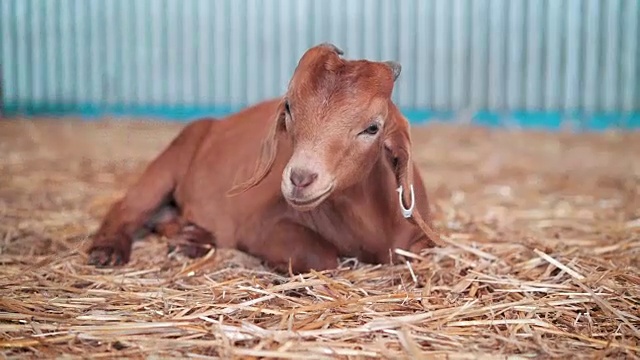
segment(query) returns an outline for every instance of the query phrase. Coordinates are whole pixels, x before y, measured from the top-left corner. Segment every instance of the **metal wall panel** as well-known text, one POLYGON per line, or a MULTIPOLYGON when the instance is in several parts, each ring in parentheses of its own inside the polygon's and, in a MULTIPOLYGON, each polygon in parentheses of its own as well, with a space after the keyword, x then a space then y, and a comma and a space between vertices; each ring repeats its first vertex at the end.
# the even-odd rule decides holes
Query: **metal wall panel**
POLYGON ((214 0, 0 0, 0 54, 5 103, 21 107, 115 107, 130 108, 153 107, 238 107, 282 94, 298 59, 306 48, 326 40, 341 46, 349 57, 400 61, 404 67, 394 97, 405 109, 442 110, 538 111, 635 112, 640 111, 640 0, 214 0))

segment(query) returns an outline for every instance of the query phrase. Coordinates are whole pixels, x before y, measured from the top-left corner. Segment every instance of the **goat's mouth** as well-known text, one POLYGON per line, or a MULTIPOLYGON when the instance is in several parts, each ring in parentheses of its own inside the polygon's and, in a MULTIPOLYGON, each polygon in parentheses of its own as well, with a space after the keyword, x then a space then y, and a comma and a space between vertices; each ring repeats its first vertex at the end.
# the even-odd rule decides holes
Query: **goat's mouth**
POLYGON ((318 195, 311 198, 303 198, 303 199, 288 197, 290 196, 285 196, 285 198, 290 205, 295 209, 299 211, 303 211, 310 210, 317 206, 322 202, 332 193, 335 184, 331 184, 327 189, 323 191, 318 195))

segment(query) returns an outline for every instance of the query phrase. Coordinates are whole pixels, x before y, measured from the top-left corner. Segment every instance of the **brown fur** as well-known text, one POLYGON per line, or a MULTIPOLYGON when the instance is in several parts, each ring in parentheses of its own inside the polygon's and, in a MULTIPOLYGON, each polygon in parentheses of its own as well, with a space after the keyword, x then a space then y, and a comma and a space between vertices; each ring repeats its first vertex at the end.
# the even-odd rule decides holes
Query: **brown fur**
POLYGON ((356 257, 367 263, 382 263, 394 260, 393 249, 400 248, 416 252, 439 241, 429 225, 429 203, 421 176, 411 157, 411 141, 408 122, 390 99, 394 84, 402 69, 398 63, 343 59, 341 50, 330 44, 322 44, 308 50, 301 58, 284 97, 262 102, 222 119, 202 119, 189 124, 151 164, 122 199, 113 205, 94 238, 90 250, 90 263, 102 266, 129 262, 132 238, 146 225, 152 230, 179 238, 189 256, 201 256, 208 246, 240 249, 260 258, 279 271, 286 271, 290 265, 295 273, 335 268, 339 256, 356 257), (405 207, 409 206, 409 187, 414 184, 416 205, 412 218, 406 220, 401 214, 397 188, 403 186, 405 207), (294 179, 308 179, 305 186, 294 186, 294 179), (379 130, 376 134, 362 132, 376 124, 379 130))

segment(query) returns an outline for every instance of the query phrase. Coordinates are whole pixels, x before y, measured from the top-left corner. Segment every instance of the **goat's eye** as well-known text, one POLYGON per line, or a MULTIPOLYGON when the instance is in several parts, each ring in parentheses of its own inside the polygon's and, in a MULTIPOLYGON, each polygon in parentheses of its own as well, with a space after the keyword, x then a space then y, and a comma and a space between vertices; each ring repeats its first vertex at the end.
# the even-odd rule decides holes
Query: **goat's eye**
POLYGON ((288 101, 285 101, 284 107, 286 112, 289 114, 290 114, 290 106, 288 101))
POLYGON ((363 132, 364 134, 373 135, 377 134, 379 130, 379 125, 374 123, 374 124, 369 125, 363 132))

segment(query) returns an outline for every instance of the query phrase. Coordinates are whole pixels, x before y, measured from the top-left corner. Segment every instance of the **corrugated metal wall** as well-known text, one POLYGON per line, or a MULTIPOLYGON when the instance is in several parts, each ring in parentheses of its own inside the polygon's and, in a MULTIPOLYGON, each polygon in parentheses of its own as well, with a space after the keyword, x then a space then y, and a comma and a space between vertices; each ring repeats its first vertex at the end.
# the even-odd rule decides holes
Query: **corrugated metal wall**
POLYGON ((403 108, 411 110, 566 111, 619 113, 640 111, 640 0, 629 0, 223 0, 0 0, 0 47, 5 106, 17 109, 40 108, 142 109, 171 107, 220 109, 235 108, 281 94, 298 59, 307 47, 328 40, 345 49, 347 57, 400 61, 404 68, 394 97, 403 108))

